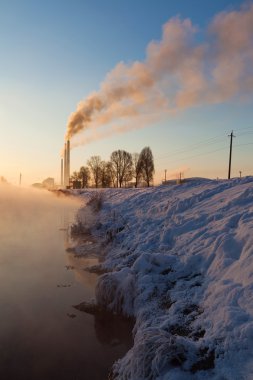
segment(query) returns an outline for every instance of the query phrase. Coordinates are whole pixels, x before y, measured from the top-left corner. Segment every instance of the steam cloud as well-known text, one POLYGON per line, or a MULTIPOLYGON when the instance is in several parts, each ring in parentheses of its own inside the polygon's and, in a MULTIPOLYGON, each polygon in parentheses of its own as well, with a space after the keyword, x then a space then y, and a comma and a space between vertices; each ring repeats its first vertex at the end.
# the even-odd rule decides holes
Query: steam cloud
POLYGON ((225 102, 237 97, 243 98, 253 92, 253 2, 242 6, 239 11, 222 12, 215 16, 205 32, 205 41, 199 42, 199 31, 189 19, 182 20, 178 17, 170 19, 163 27, 163 32, 161 41, 152 41, 147 48, 146 59, 142 62, 137 61, 129 65, 121 62, 107 75, 98 92, 91 93, 84 101, 79 103, 75 112, 71 114, 67 126, 66 139, 70 139, 80 132, 85 131, 91 133, 80 143, 85 143, 117 133, 122 133, 128 130, 142 127, 155 120, 187 107, 225 102))

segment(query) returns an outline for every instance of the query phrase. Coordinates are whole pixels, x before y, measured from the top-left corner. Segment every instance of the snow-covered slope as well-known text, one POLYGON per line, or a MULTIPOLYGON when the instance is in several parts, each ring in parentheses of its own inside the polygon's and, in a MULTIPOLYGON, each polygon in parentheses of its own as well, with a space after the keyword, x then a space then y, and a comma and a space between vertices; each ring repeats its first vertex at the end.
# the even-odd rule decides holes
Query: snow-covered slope
POLYGON ((114 311, 134 316, 136 320, 134 332, 134 346, 123 359, 114 364, 114 379, 140 380, 144 379, 175 380, 191 379, 248 380, 253 379, 253 177, 228 181, 215 181, 196 179, 184 184, 143 189, 109 189, 104 191, 104 204, 100 215, 99 234, 105 237, 108 253, 102 265, 109 271, 100 278, 96 291, 97 302, 114 311))

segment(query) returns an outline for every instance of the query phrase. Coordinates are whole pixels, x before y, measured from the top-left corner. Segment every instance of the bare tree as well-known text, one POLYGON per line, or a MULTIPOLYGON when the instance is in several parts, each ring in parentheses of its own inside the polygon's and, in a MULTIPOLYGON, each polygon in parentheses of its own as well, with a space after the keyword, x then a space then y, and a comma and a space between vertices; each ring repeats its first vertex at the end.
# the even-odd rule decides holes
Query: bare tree
POLYGON ((131 180, 132 176, 132 166, 133 166, 132 162, 132 158, 131 154, 123 150, 116 150, 118 151, 114 151, 111 155, 111 162, 116 174, 117 183, 117 187, 122 187, 123 182, 127 183, 126 182, 131 180))
POLYGON ((101 183, 102 187, 110 187, 112 183, 112 179, 111 162, 102 161, 101 164, 101 183))
POLYGON ((112 162, 111 161, 107 162, 107 169, 106 167, 108 179, 110 179, 110 186, 117 187, 117 175, 114 167, 113 166, 112 162))
POLYGON ((140 154, 138 153, 134 153, 132 154, 133 170, 133 177, 135 180, 135 187, 137 187, 139 182, 141 179, 142 174, 140 162, 140 154))
POLYGON ((140 154, 139 161, 140 168, 142 176, 142 177, 147 184, 148 188, 150 186, 150 182, 153 180, 153 176, 155 171, 154 168, 154 164, 153 155, 151 149, 148 147, 144 147, 146 148, 143 148, 140 154))
POLYGON ((94 181, 95 186, 97 189, 99 185, 101 180, 101 165, 102 161, 100 156, 92 156, 87 162, 87 164, 91 171, 94 181))
POLYGON ((82 188, 88 187, 88 185, 90 178, 90 171, 88 167, 82 166, 81 168, 80 166, 79 175, 80 180, 81 178, 82 184, 82 188))
POLYGON ((100 175, 101 179, 101 186, 103 187, 107 187, 107 178, 106 167, 106 163, 107 162, 103 161, 101 163, 101 171, 100 175))
POLYGON ((120 186, 119 185, 119 179, 120 165, 120 152, 119 150, 117 151, 112 152, 110 159, 111 159, 112 166, 116 176, 116 187, 120 186))
POLYGON ((79 178, 79 173, 76 171, 74 171, 71 176, 71 180, 74 181, 78 180, 79 178))

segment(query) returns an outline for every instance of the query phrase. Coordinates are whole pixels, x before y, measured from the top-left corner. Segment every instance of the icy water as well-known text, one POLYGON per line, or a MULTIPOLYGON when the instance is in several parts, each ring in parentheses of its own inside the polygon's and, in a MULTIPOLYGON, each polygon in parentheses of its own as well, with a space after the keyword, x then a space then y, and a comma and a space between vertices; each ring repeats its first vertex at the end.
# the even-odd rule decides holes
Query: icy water
POLYGON ((50 380, 80 380, 102 380, 107 379, 108 371, 115 360, 123 356, 132 344, 130 326, 121 321, 112 322, 101 317, 96 317, 76 310, 72 306, 93 298, 97 276, 84 271, 83 267, 96 262, 95 258, 82 259, 74 257, 73 253, 65 252, 68 241, 66 234, 66 227, 72 220, 79 205, 72 201, 23 191, 4 191, 0 191, 0 286, 0 379, 9 380, 37 379, 50 380))

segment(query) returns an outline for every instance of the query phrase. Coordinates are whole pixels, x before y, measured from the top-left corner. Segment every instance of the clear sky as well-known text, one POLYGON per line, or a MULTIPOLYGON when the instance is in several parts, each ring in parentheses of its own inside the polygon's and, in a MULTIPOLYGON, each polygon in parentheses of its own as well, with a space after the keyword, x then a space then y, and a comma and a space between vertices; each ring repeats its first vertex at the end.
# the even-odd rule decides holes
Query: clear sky
MULTIPOLYGON (((236 41, 240 30, 250 37, 253 30, 247 29, 252 3, 248 1, 248 9, 244 8, 242 22, 245 30, 235 21, 230 28, 225 17, 229 13, 235 16, 236 20, 242 16, 238 13, 245 2, 232 0, 179 0, 175 1, 161 0, 43 0, 0 0, 0 174, 13 183, 18 183, 20 171, 25 184, 40 182, 47 177, 53 177, 60 182, 60 155, 70 114, 75 112, 77 104, 95 91, 100 94, 100 85, 119 62, 123 62, 130 68, 134 61, 144 62, 157 80, 159 90, 163 90, 173 104, 168 113, 164 104, 161 110, 156 109, 156 119, 152 119, 153 109, 148 123, 142 122, 140 127, 138 119, 129 117, 126 121, 129 130, 124 133, 109 133, 102 138, 71 149, 71 171, 79 169, 93 155, 100 155, 102 159, 108 160, 113 150, 124 149, 130 152, 140 152, 143 147, 150 146, 154 154, 157 184, 164 176, 164 170, 167 169, 167 178, 182 170, 186 176, 227 177, 229 146, 228 134, 234 129, 236 137, 234 141, 232 176, 253 174, 253 87, 252 72, 248 61, 252 61, 253 53, 251 41, 244 44, 245 36, 229 50, 224 46, 220 49, 221 41, 213 60, 212 49, 205 46, 212 43, 212 37, 206 36, 216 14, 225 11, 215 25, 215 31, 224 45, 222 38, 230 38, 233 33, 236 41), (154 67, 158 66, 155 50, 159 44, 154 44, 148 60, 147 47, 151 41, 160 41, 162 37, 162 26, 167 23, 168 29, 167 42, 175 46, 166 55, 163 62, 169 62, 165 76, 156 76, 154 67), (194 41, 189 48, 183 44, 186 52, 173 66, 171 66, 182 40, 168 42, 174 36, 175 28, 191 33, 193 26, 196 27, 194 41), (197 93, 187 106, 181 104, 189 101, 174 99, 173 89, 182 88, 188 97, 192 83, 197 93), (246 58, 242 66, 236 59, 236 65, 225 69, 220 62, 229 61, 230 53, 246 58), (196 72, 200 66, 208 79, 207 83, 188 70, 192 63, 196 72), (217 87, 220 92, 229 87, 231 93, 217 98, 217 87), (242 82, 234 91, 233 80, 242 82), (210 78, 216 75, 219 81, 214 85, 210 78), (210 65, 215 69, 219 60, 219 70, 210 71, 210 65), (168 21, 178 15, 181 21, 168 21), (191 24, 182 22, 186 18, 191 20, 191 24), (201 51, 206 51, 202 62, 201 51), (201 50, 194 50, 196 46, 201 46, 201 50), (181 82, 175 85, 174 80, 181 82)), ((85 139, 85 131, 74 137, 76 144, 85 139)), ((115 116, 112 125, 123 122, 115 116)), ((145 87, 140 95, 145 95, 150 89, 145 87)), ((138 104, 138 112, 142 112, 143 106, 138 104)), ((146 122, 150 114, 145 109, 146 122)), ((152 100, 155 91, 152 86, 152 100)))

